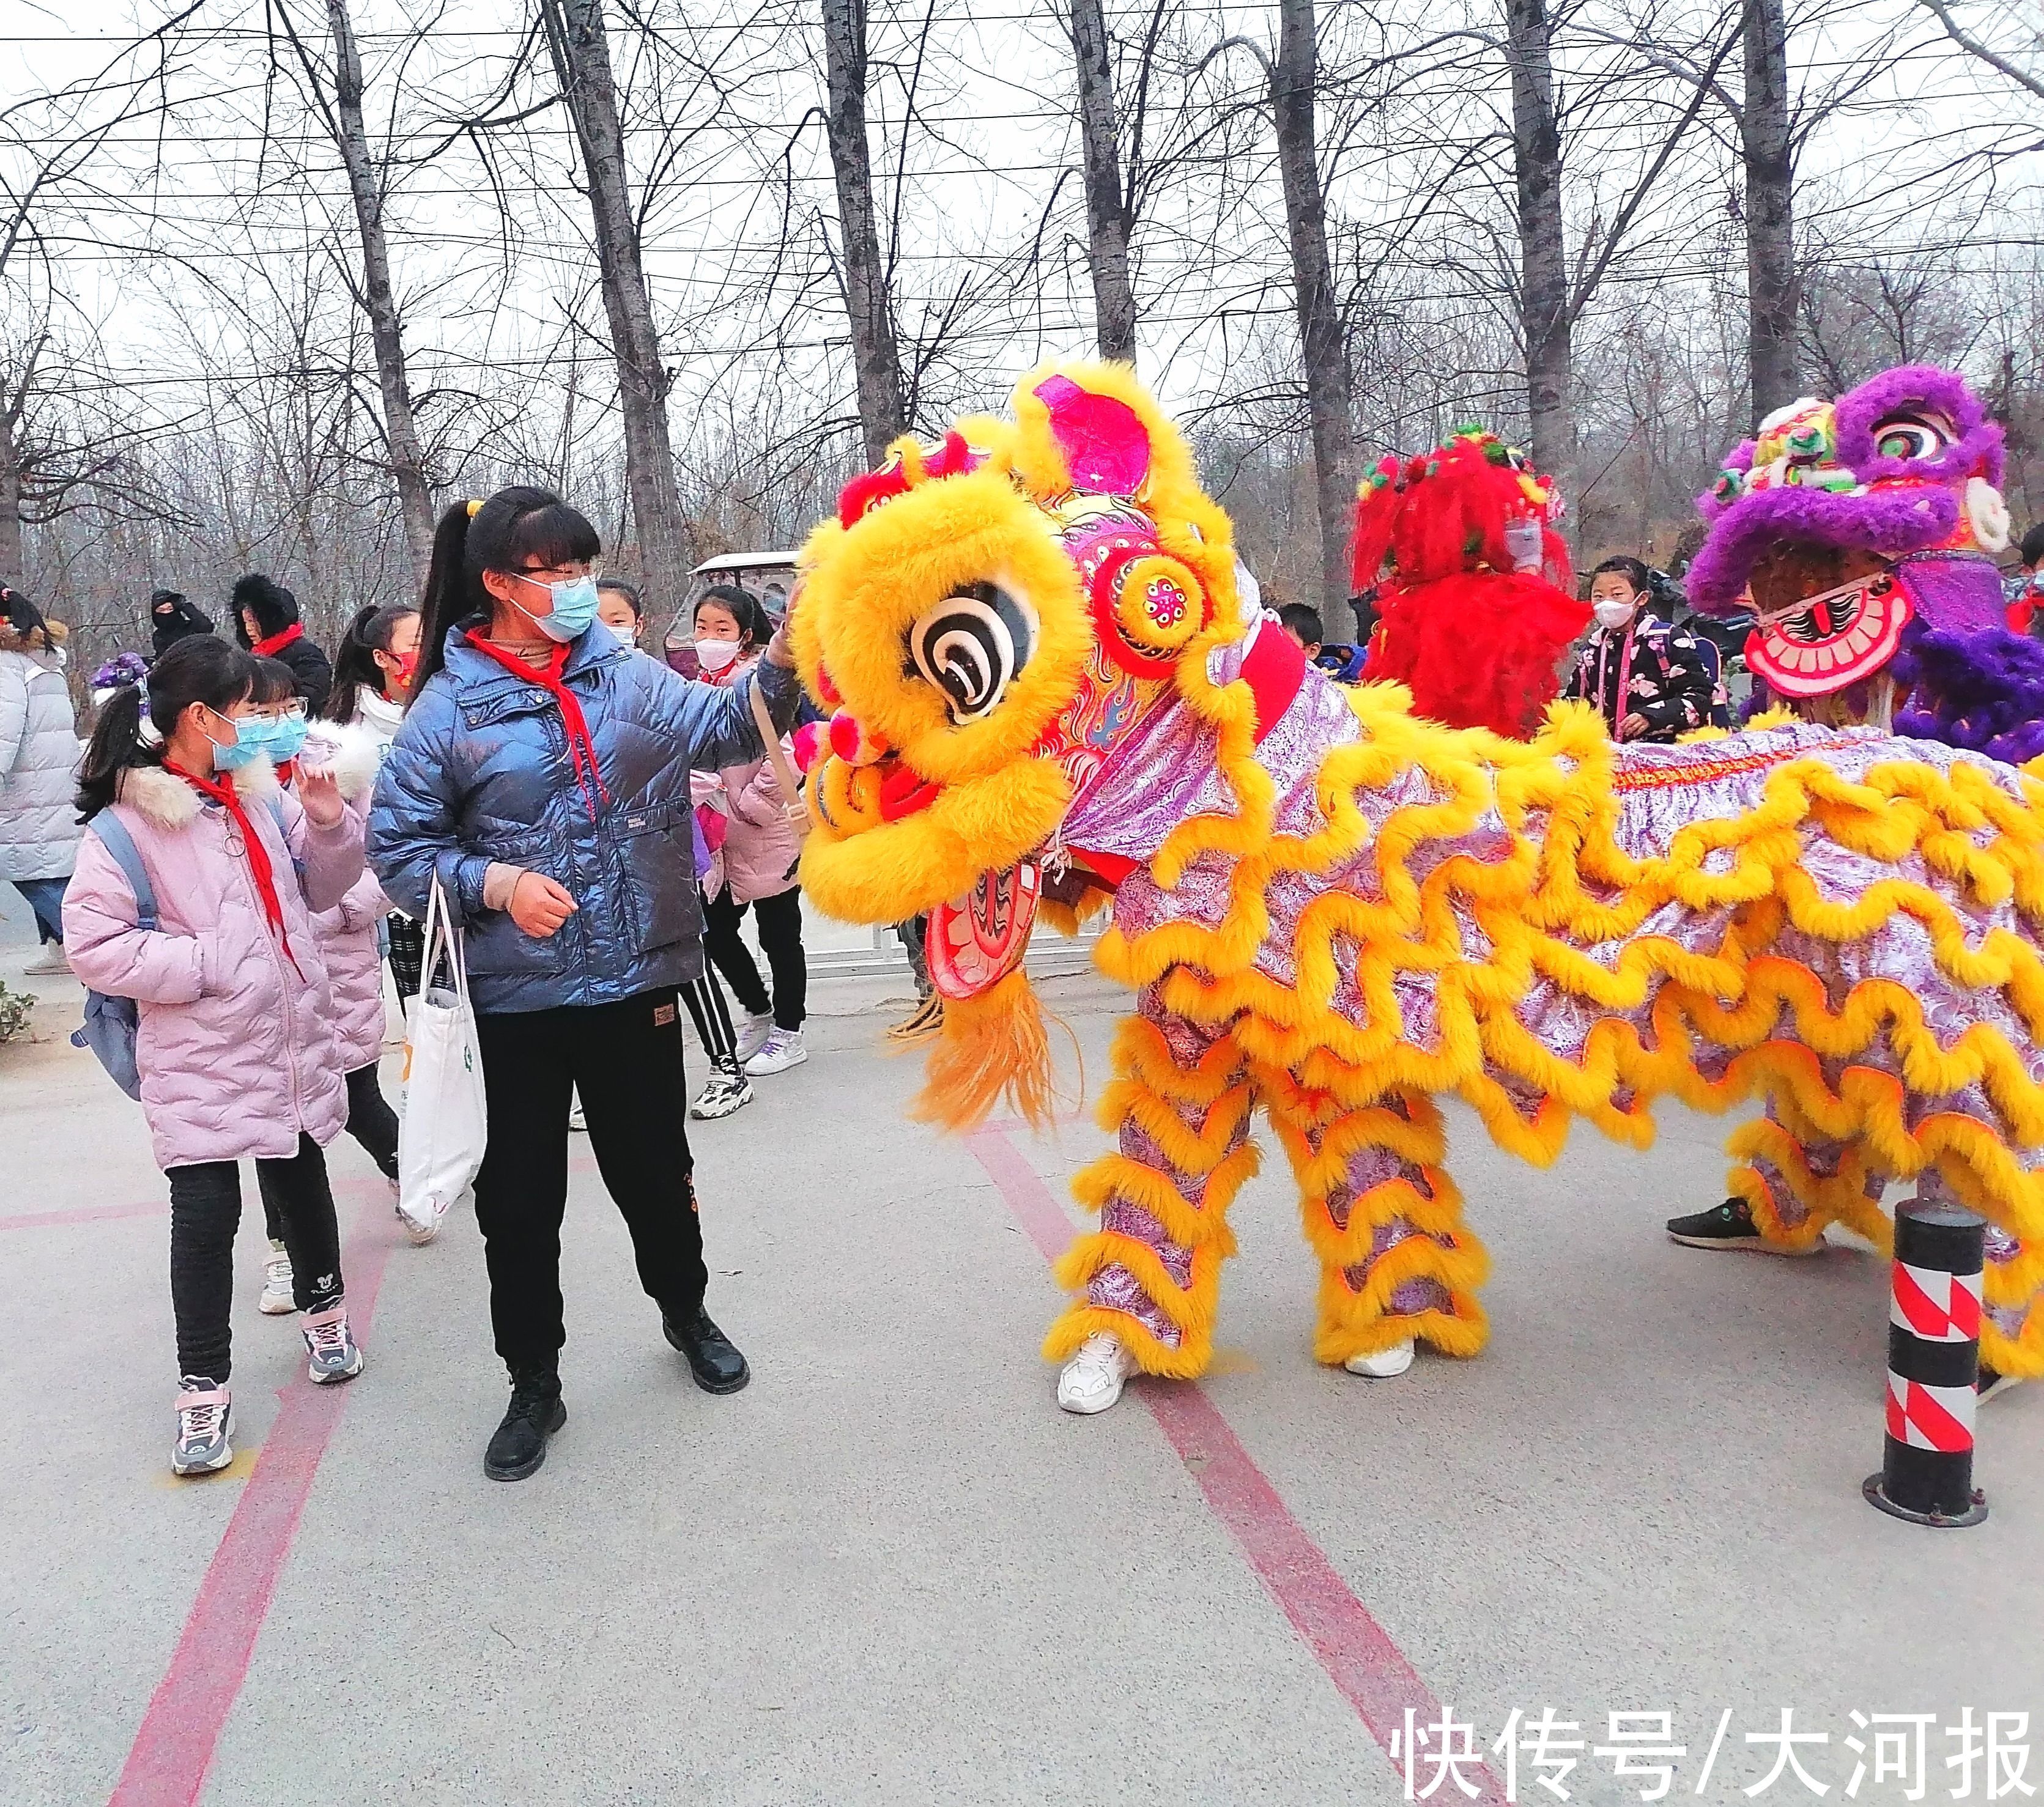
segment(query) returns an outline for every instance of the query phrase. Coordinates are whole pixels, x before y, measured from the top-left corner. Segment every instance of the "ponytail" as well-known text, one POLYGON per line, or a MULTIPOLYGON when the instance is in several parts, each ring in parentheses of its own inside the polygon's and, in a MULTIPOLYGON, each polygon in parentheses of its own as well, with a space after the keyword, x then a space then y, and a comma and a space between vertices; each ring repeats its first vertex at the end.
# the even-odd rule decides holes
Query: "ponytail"
POLYGON ((222 713, 251 693, 258 674, 252 655, 225 639, 206 635, 189 636, 174 643, 152 666, 143 686, 130 684, 117 688, 104 701, 81 766, 75 801, 82 823, 116 801, 122 773, 138 766, 161 766, 166 756, 166 741, 186 709, 196 702, 222 713))
MULTIPOLYGON (((358 712, 359 692, 365 688, 380 695, 384 692, 385 677, 374 655, 378 651, 389 652, 398 623, 421 612, 415 604, 403 603, 383 606, 367 604, 357 612, 337 646, 333 662, 334 685, 320 713, 324 718, 344 724, 352 722, 358 712)), ((438 548, 436 539, 435 559, 437 566, 438 548)))
POLYGON ((456 501, 444 513, 436 530, 420 612, 422 616, 420 654, 408 700, 416 697, 445 664, 445 644, 450 632, 478 615, 486 620, 493 605, 482 581, 485 571, 515 571, 536 562, 540 568, 594 560, 601 554, 601 538, 585 516, 551 492, 535 487, 514 485, 479 502, 456 501))

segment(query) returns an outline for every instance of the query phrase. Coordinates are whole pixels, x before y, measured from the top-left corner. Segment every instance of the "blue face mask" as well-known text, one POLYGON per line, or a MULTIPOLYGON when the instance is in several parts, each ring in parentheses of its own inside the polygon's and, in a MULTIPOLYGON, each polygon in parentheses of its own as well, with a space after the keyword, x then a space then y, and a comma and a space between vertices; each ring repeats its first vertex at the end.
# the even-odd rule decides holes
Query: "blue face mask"
POLYGON ((224 746, 215 742, 213 762, 217 771, 229 772, 245 767, 259 758, 271 755, 273 725, 268 719, 254 715, 236 719, 219 716, 235 729, 235 740, 224 746))
POLYGON ((551 611, 541 616, 517 605, 546 636, 558 643, 567 643, 580 637, 597 618, 597 589, 594 577, 586 576, 548 584, 551 600, 551 611))
POLYGON ((272 760, 279 765, 295 757, 303 747, 309 731, 309 723, 303 714, 289 714, 271 720, 267 750, 272 760))

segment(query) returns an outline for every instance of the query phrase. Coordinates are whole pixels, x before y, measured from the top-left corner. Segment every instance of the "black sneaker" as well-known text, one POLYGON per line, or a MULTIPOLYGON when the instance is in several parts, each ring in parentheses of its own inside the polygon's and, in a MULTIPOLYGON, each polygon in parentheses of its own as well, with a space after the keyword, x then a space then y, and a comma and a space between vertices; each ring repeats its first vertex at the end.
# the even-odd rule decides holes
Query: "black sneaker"
POLYGON ((485 1474, 494 1481, 512 1482, 530 1477, 544 1463, 548 1438, 563 1427, 567 1417, 558 1373, 544 1372, 514 1375, 512 1396, 506 1414, 490 1441, 484 1460, 485 1474))
POLYGON ((1984 1404, 1988 1400, 2019 1383, 2019 1377, 1999 1373, 1983 1362, 1979 1367, 1977 1383, 1977 1404, 1984 1404))
POLYGON ((669 1344, 686 1358, 697 1384, 705 1391, 720 1395, 733 1393, 746 1386, 750 1379, 749 1367, 744 1357, 709 1317, 705 1310, 699 1306, 679 1325, 663 1313, 663 1329, 669 1344))
POLYGON ((1808 1246, 1795 1247, 1765 1241, 1755 1224, 1746 1199, 1730 1197, 1721 1205, 1711 1210, 1666 1221, 1666 1230, 1673 1241, 1687 1246, 1716 1250, 1743 1250, 1788 1256, 1810 1256, 1820 1253, 1825 1245, 1821 1237, 1808 1246))

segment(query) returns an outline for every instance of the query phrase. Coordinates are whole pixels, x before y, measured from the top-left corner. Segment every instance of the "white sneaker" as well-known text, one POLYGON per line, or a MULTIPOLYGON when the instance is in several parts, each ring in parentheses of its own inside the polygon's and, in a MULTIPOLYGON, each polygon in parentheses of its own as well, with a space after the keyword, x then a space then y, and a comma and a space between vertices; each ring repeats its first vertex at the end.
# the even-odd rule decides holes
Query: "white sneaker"
POLYGON ((1415 1359, 1415 1343, 1410 1340, 1377 1352, 1352 1356, 1343 1364, 1347 1372, 1374 1379, 1394 1378, 1409 1370, 1415 1359))
POLYGON ((45 944, 36 958, 24 966, 24 976, 33 976, 68 975, 73 971, 62 942, 52 942, 45 944))
POLYGON ((288 1254, 281 1241, 270 1242, 271 1253, 265 1264, 263 1285, 258 1304, 263 1314, 282 1315, 295 1311, 293 1268, 288 1254))
POLYGON ((736 1057, 741 1066, 745 1066, 760 1049, 774 1030, 775 1026, 770 1011, 756 1015, 747 1014, 738 1026, 736 1038, 736 1057))
POLYGON ((1139 1371, 1136 1361, 1116 1337, 1106 1333, 1095 1333, 1061 1371, 1057 1389, 1057 1402, 1066 1412, 1089 1416, 1108 1410, 1120 1398, 1127 1379, 1139 1371))
POLYGON ((743 1072, 754 1077, 777 1075, 805 1061, 808 1057, 801 1030, 785 1030, 776 1028, 771 1030, 755 1054, 744 1062, 743 1072))
POLYGON ((718 1068, 713 1069, 701 1091, 689 1108, 690 1117, 701 1120, 714 1120, 729 1116, 752 1100, 754 1093, 744 1072, 718 1068))

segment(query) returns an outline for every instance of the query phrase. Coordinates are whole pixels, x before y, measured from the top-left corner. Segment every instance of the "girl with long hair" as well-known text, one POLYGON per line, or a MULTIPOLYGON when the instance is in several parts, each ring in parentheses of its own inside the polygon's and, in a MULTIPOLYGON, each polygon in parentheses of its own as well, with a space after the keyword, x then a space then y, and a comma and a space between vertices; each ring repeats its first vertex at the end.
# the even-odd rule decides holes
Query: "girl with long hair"
MULTIPOLYGON (((415 604, 366 604, 353 617, 336 652, 332 689, 319 715, 325 721, 362 731, 375 738, 378 762, 398 733, 418 661, 421 634, 421 612, 415 604)), ((418 921, 393 908, 382 919, 381 932, 401 1010, 419 990, 424 950, 422 927, 418 921)))
POLYGON ((721 692, 690 684, 628 646, 596 619, 598 535, 584 516, 551 492, 520 485, 448 510, 437 529, 425 596, 421 661, 403 724, 379 774, 370 819, 370 861, 397 905, 421 918, 436 884, 463 938, 486 1082, 487 1150, 474 1189, 490 1278, 494 1342, 513 1383, 510 1405, 485 1452, 486 1474, 509 1482, 534 1472, 564 1418, 558 1356, 566 1339, 559 1273, 571 1097, 578 1091, 598 1168, 632 1236, 640 1282, 659 1307, 665 1333, 706 1391, 734 1392, 750 1378, 745 1360, 705 1311, 707 1275, 686 1138, 678 989, 702 969, 688 773, 759 756, 751 695, 755 687, 777 726, 793 721, 801 693, 790 648, 778 638, 754 677, 721 692))
MULTIPOLYGON (((805 1061, 806 965, 797 869, 800 846, 774 766, 764 750, 719 771, 721 803, 728 824, 720 852, 721 881, 707 899, 705 944, 710 957, 747 1014, 737 1029, 737 1053, 746 1073, 755 1077, 778 1074, 805 1061), (752 912, 772 978, 771 997, 739 929, 748 907, 752 912)), ((695 603, 694 648, 705 682, 718 688, 737 684, 753 670, 773 630, 761 603, 750 593, 734 585, 706 589, 695 603)))
POLYGON ((335 1209, 322 1151, 343 1130, 347 1097, 311 915, 339 904, 362 874, 362 818, 346 807, 332 772, 302 769, 294 796, 264 789, 270 729, 254 704, 255 661, 232 642, 205 635, 179 641, 155 663, 143 691, 125 686, 105 704, 81 768, 79 815, 113 821, 84 835, 63 914, 74 970, 92 990, 137 1001, 140 1099, 171 1198, 171 1275, 180 1375, 172 1468, 180 1475, 215 1471, 231 1460, 230 1323, 233 1242, 241 1209, 238 1161, 252 1158, 275 1195, 313 1381, 344 1382, 363 1365, 348 1322, 335 1209), (156 899, 156 925, 144 928, 137 896, 115 846, 131 848, 156 899), (236 775, 256 774, 245 798, 236 775))

